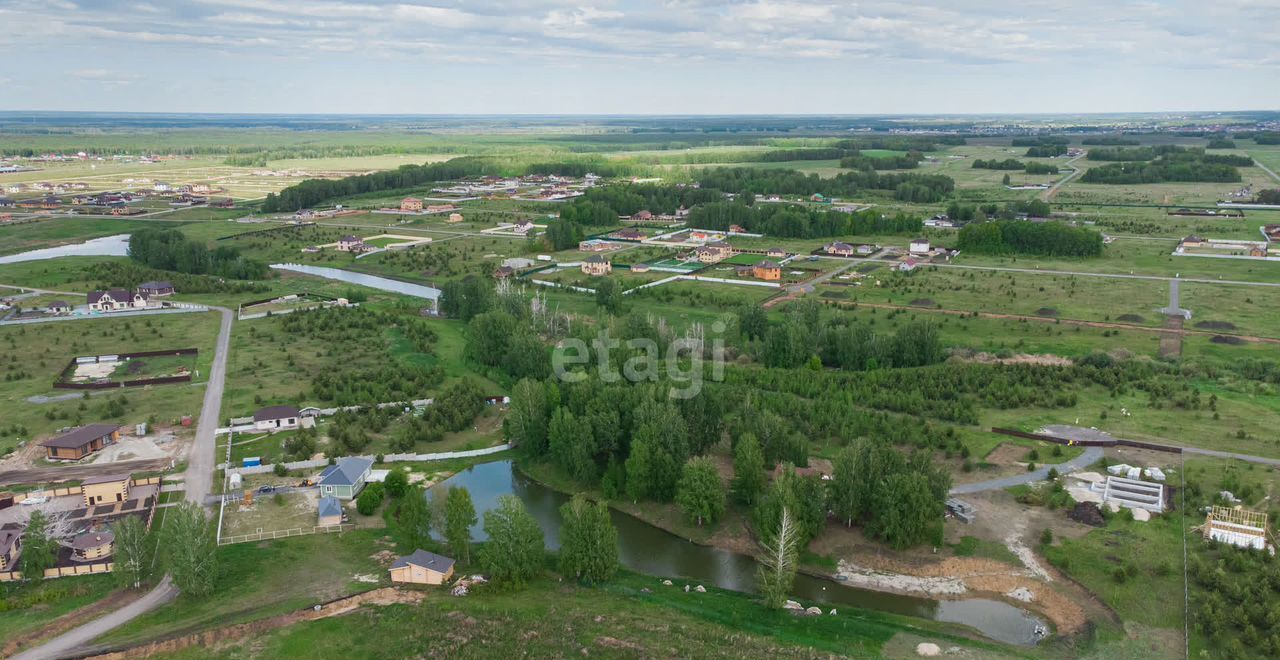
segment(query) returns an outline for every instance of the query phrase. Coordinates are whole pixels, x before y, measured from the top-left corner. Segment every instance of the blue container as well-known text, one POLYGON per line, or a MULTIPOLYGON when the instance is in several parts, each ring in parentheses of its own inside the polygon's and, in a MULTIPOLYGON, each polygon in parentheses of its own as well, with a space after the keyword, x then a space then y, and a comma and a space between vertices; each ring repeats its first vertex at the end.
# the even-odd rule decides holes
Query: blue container
POLYGON ((255 467, 261 465, 261 457, 247 457, 243 459, 243 467, 255 467))

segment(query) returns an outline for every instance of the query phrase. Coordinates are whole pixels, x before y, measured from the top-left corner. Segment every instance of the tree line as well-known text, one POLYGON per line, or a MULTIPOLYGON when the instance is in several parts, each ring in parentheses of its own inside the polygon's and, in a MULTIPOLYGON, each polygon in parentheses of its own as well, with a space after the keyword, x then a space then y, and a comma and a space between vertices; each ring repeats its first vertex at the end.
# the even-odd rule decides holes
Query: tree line
POLYGON ((1095 257, 1102 254, 1103 240, 1100 232, 1059 222, 1035 222, 1015 220, 998 220, 989 222, 976 222, 965 225, 959 232, 958 246, 961 250, 984 254, 1025 254, 1043 256, 1095 257))
POLYGON ((866 156, 859 153, 840 158, 840 168, 863 170, 879 170, 916 169, 924 157, 921 151, 909 151, 903 154, 892 154, 877 156, 866 156))
POLYGON ((243 256, 237 248, 222 245, 212 250, 202 241, 189 238, 180 231, 171 229, 146 228, 134 232, 130 238, 128 251, 131 259, 153 269, 198 275, 211 275, 240 280, 265 279, 272 273, 266 264, 243 256))
POLYGON ((945 175, 908 173, 880 173, 873 171, 857 171, 841 173, 830 179, 824 179, 815 174, 806 174, 789 169, 743 168, 717 168, 703 171, 699 176, 701 186, 733 193, 808 195, 819 193, 830 196, 850 197, 866 191, 892 192, 894 198, 903 201, 926 203, 941 201, 954 190, 954 181, 945 175))
POLYGON ((1149 162, 1118 162, 1088 169, 1080 179, 1084 183, 1115 184, 1143 184, 1173 182, 1240 182, 1242 178, 1237 166, 1229 163, 1240 157, 1234 156, 1214 156, 1210 155, 1191 159, 1163 157, 1149 162), (1219 159, 1232 159, 1225 162, 1219 159))
POLYGON ((770 236, 800 238, 879 234, 917 234, 922 226, 921 218, 900 213, 889 216, 873 209, 850 213, 785 204, 747 204, 742 201, 724 201, 695 206, 689 214, 688 225, 697 227, 725 231, 733 225, 741 226, 750 232, 766 234, 770 236))

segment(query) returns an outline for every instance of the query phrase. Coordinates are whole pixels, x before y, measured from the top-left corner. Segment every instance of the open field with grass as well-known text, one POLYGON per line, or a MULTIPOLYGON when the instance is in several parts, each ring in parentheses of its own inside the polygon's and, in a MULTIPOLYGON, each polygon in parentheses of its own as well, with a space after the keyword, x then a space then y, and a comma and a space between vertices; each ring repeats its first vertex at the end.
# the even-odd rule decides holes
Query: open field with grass
POLYGON ((7 375, 0 383, 0 405, 8 412, 0 439, 0 452, 14 446, 18 440, 41 440, 61 427, 100 422, 138 423, 153 418, 161 424, 169 424, 182 415, 198 416, 218 325, 217 314, 210 312, 127 318, 100 318, 57 322, 28 326, 0 326, 0 367, 7 375), (74 396, 66 400, 35 404, 27 401, 28 397, 40 395, 67 395, 67 390, 54 390, 52 385, 69 360, 76 356, 170 349, 176 347, 194 347, 201 351, 194 364, 196 375, 193 383, 107 390, 107 395, 84 397, 79 391, 70 391, 74 396), (107 401, 121 396, 128 401, 121 416, 107 416, 107 401))
POLYGON ((1022 256, 990 256, 964 253, 953 259, 953 263, 969 266, 995 266, 1009 268, 1026 268, 1067 272, 1072 271, 1098 273, 1152 275, 1156 276, 1269 282, 1275 280, 1280 271, 1280 263, 1271 262, 1171 256, 1177 242, 1173 240, 1118 240, 1104 248, 1103 256, 1096 258, 1065 258, 1022 256))

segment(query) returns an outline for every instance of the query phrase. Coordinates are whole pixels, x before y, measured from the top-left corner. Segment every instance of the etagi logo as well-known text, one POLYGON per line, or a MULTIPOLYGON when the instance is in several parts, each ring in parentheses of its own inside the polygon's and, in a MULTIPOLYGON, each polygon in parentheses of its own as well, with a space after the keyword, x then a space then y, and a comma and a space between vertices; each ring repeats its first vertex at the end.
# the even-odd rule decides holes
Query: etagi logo
POLYGON ((589 342, 578 338, 563 339, 553 351, 552 366, 555 377, 562 382, 574 383, 587 380, 593 363, 599 379, 606 383, 615 383, 625 379, 630 382, 670 382, 669 398, 688 399, 700 394, 704 378, 708 377, 715 382, 723 381, 725 358, 724 322, 716 321, 711 325, 712 339, 708 342, 702 325, 694 325, 685 336, 668 341, 664 351, 657 341, 649 338, 621 339, 610 336, 606 328, 589 342), (627 357, 618 370, 615 351, 625 347, 627 357), (709 375, 705 364, 710 363, 709 375))

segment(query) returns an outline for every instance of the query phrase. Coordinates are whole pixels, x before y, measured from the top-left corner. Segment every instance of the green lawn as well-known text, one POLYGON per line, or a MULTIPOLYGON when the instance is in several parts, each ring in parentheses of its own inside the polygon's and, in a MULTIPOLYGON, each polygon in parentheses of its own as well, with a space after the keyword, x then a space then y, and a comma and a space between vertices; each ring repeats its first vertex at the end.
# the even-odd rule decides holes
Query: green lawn
POLYGON ((101 318, 54 322, 35 325, 0 327, 0 369, 7 375, 0 383, 0 407, 8 412, 4 424, 0 424, 0 453, 21 439, 42 439, 63 426, 111 421, 126 424, 146 421, 154 415, 160 424, 169 424, 182 415, 198 416, 213 349, 219 317, 211 312, 125 318, 101 318), (198 373, 193 384, 176 384, 114 390, 109 394, 85 398, 73 391, 53 389, 52 385, 70 360, 77 356, 166 349, 197 348, 200 352, 197 359, 183 358, 198 373), (128 400, 123 417, 104 418, 107 397, 123 396, 128 400), (27 398, 36 395, 61 395, 69 393, 78 395, 68 400, 39 404, 28 403, 27 398))

